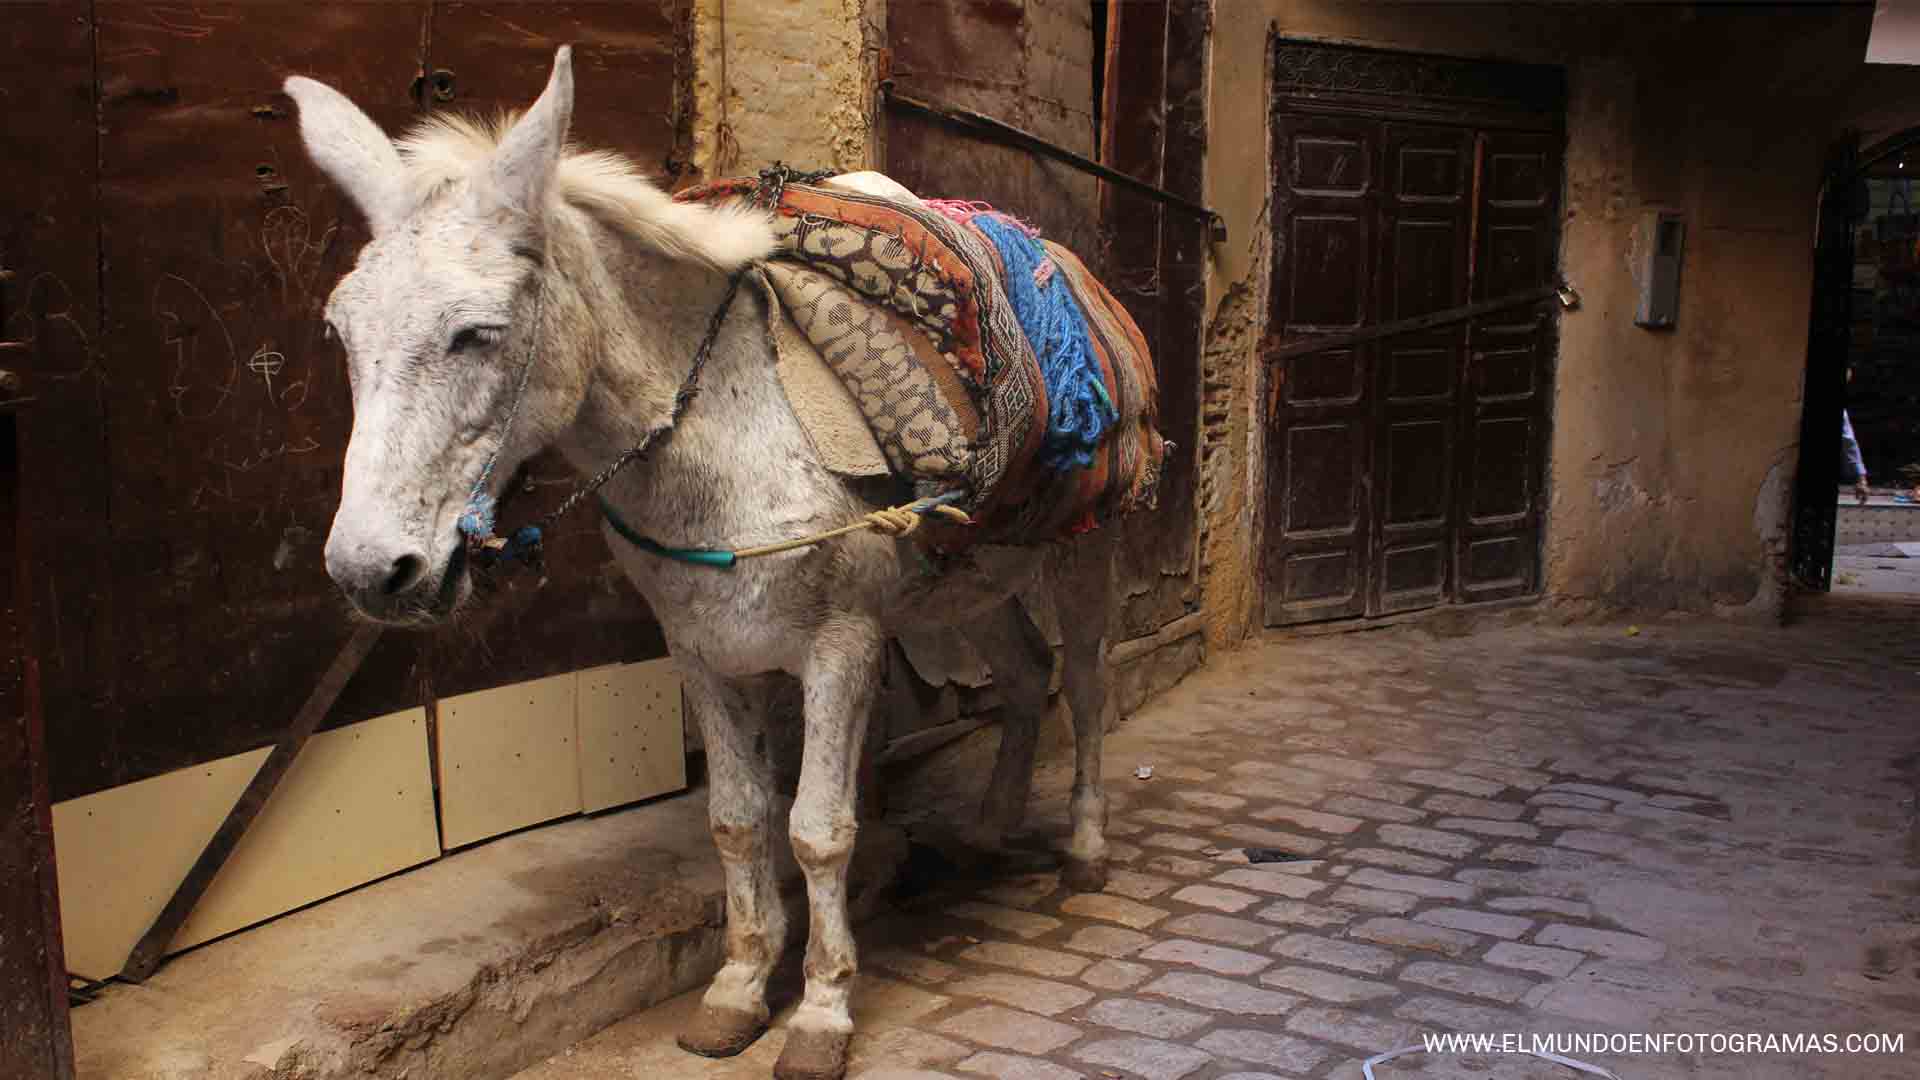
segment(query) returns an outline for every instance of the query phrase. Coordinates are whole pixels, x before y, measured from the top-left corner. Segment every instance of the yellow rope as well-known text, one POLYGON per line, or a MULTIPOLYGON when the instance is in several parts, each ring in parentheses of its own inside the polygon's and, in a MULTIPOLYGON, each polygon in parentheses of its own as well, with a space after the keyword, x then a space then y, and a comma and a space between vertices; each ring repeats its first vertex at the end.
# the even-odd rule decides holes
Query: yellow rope
MULTIPOLYGON (((830 539, 867 529, 874 529, 896 537, 904 537, 915 531, 921 523, 923 515, 912 509, 913 503, 873 511, 851 524, 805 537, 773 544, 735 550, 732 555, 737 559, 773 554, 818 544, 830 539)), ((948 505, 938 505, 931 508, 931 512, 938 513, 960 524, 968 524, 972 521, 965 512, 948 505)))

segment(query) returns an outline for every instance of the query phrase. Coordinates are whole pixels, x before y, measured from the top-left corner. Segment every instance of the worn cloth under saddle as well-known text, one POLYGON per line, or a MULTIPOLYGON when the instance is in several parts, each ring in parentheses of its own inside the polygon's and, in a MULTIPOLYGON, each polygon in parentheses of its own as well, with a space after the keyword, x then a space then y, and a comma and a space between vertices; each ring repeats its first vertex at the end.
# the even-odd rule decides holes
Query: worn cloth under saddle
POLYGON ((893 476, 911 481, 919 498, 956 493, 974 524, 963 526, 932 519, 913 536, 936 550, 953 551, 979 543, 1031 544, 1081 532, 1134 510, 1153 508, 1167 445, 1157 429, 1157 384, 1149 350, 1134 320, 1071 252, 1047 240, 1037 288, 1009 289, 1007 259, 984 225, 920 199, 878 173, 859 173, 814 183, 786 182, 770 192, 756 179, 725 180, 682 192, 676 198, 723 207, 756 202, 773 213, 777 251, 748 278, 766 296, 782 387, 825 466, 847 477, 893 476), (1041 449, 1049 437, 1049 375, 1010 297, 1062 304, 1045 289, 1070 289, 1080 362, 1099 365, 1095 385, 1108 421, 1098 442, 1069 466, 1041 449))

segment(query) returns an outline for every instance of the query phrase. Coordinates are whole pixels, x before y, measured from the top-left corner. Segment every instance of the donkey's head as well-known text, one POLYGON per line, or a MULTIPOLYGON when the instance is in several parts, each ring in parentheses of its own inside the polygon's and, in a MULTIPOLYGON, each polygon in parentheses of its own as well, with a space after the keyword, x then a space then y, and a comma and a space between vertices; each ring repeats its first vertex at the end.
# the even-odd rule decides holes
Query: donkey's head
POLYGON ((569 211, 612 221, 642 247, 725 271, 764 255, 771 241, 766 225, 674 202, 610 154, 567 154, 564 147, 574 99, 570 49, 562 47, 544 92, 524 116, 491 127, 462 120, 435 120, 395 143, 345 96, 308 78, 291 77, 284 87, 298 105, 301 135, 313 160, 362 210, 373 237, 325 304, 327 325, 347 351, 354 413, 341 500, 324 553, 328 572, 361 614, 385 622, 423 624, 449 615, 470 593, 458 521, 482 473, 488 497, 501 490, 521 462, 553 443, 578 417, 592 374, 585 359, 594 348, 578 340, 613 316, 584 308, 578 290, 557 288, 556 251, 592 246, 562 227, 569 211))

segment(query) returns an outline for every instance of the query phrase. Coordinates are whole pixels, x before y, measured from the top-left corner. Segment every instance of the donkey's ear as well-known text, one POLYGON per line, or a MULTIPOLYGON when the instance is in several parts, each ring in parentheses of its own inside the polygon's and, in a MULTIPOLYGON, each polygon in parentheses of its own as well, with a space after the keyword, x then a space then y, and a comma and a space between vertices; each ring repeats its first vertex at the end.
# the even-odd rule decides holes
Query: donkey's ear
POLYGON ((282 89, 296 101, 301 134, 309 155, 336 185, 343 189, 364 214, 376 236, 396 224, 402 213, 403 166, 395 145, 371 119, 339 91, 311 79, 297 76, 287 78, 282 89))
POLYGON ((559 47, 548 84, 534 106, 505 134, 490 161, 485 191, 498 205, 537 217, 556 174, 571 118, 574 96, 570 46, 559 47))

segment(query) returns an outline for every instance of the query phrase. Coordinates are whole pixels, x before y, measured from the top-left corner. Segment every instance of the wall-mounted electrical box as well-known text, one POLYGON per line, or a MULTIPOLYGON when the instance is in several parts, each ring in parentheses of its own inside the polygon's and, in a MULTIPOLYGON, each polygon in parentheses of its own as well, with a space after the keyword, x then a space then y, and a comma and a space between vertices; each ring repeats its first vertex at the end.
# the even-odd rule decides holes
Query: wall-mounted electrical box
POLYGON ((1639 297, 1634 322, 1640 327, 1666 329, 1676 325, 1680 290, 1680 275, 1685 237, 1685 220, 1678 212, 1653 209, 1643 215, 1638 272, 1639 297))

